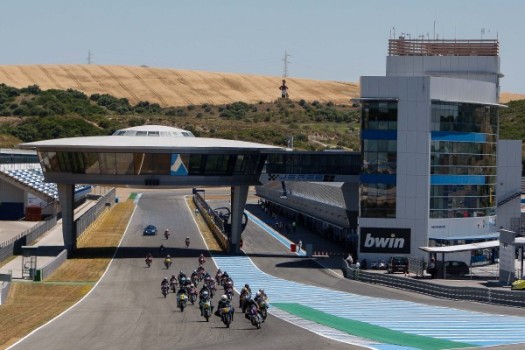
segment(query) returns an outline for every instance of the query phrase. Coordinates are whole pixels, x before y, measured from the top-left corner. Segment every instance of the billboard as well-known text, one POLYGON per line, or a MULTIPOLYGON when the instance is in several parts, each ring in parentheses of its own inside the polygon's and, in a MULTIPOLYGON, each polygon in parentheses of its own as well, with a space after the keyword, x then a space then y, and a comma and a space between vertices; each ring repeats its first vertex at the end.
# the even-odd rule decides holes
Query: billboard
POLYGON ((411 238, 411 229, 397 228, 360 228, 360 253, 381 253, 404 254, 410 254, 411 238))

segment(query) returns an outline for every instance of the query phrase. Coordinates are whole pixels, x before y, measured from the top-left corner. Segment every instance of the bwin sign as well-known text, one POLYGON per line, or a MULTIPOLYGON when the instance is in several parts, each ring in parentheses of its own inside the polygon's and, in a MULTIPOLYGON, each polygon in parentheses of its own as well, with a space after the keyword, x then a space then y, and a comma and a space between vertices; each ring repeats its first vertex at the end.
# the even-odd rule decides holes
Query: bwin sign
POLYGON ((367 253, 389 253, 410 254, 410 229, 384 228, 361 228, 360 233, 360 252, 367 253))

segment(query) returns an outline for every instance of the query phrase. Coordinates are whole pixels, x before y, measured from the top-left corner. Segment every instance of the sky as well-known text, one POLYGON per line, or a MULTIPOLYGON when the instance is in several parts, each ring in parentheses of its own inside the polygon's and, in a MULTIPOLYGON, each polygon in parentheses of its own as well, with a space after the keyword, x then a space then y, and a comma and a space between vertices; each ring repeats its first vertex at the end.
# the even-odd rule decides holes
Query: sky
POLYGON ((359 76, 385 75, 388 39, 395 34, 415 39, 419 37, 447 39, 500 39, 501 72, 506 76, 501 81, 501 91, 525 94, 525 0, 519 0, 364 0, 360 1, 348 0, 144 0, 0 0, 0 65, 45 64, 86 64, 146 66, 152 67, 277 76, 284 75, 285 51, 287 55, 287 75, 291 77, 359 83, 359 76))

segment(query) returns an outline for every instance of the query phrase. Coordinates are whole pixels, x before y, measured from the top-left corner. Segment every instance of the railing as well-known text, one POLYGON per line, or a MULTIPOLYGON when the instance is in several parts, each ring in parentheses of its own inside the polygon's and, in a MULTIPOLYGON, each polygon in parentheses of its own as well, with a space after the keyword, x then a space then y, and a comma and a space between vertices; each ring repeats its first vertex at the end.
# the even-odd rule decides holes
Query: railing
POLYGON ((499 41, 490 39, 486 40, 475 39, 473 40, 444 40, 406 39, 402 37, 398 39, 389 39, 388 52, 389 56, 499 56, 499 41))
POLYGON ((221 229, 215 222, 215 213, 205 200, 201 197, 199 192, 196 192, 193 196, 193 200, 200 214, 204 219, 207 225, 216 239, 218 243, 222 250, 228 251, 229 247, 229 241, 227 237, 221 229))
POLYGON ((347 278, 364 282, 378 284, 432 296, 456 300, 463 300, 510 306, 525 307, 525 293, 515 292, 511 291, 497 290, 490 288, 462 287, 445 286, 426 282, 421 280, 410 278, 401 278, 387 274, 382 274, 369 272, 349 266, 347 262, 343 260, 343 275, 347 278))
POLYGON ((57 221, 56 217, 51 217, 51 218, 36 225, 8 240, 0 243, 0 262, 10 257, 14 254, 15 244, 19 243, 20 245, 24 245, 35 240, 43 234, 48 231, 56 225, 57 221))
POLYGON ((93 222, 95 222, 102 212, 108 208, 108 204, 114 202, 116 194, 116 189, 112 188, 109 192, 100 198, 97 203, 76 220, 75 221, 77 236, 77 238, 83 234, 89 227, 93 222))
POLYGON ((44 280, 49 276, 67 260, 67 251, 65 248, 59 255, 43 267, 42 268, 37 270, 37 274, 35 276, 35 280, 40 281, 44 280))

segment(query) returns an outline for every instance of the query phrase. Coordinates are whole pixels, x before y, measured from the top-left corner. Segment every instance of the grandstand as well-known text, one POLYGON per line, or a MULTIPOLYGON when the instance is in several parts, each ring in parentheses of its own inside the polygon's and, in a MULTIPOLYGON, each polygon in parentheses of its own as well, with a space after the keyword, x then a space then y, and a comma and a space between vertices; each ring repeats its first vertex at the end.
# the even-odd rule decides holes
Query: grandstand
MULTIPOLYGON (((17 220, 25 218, 28 220, 28 208, 34 209, 38 207, 36 220, 40 220, 41 216, 56 215, 59 209, 57 204, 59 203, 57 185, 54 183, 48 183, 44 182, 44 176, 42 170, 35 152, 28 153, 27 151, 1 149, 0 154, 0 220, 17 220)), ((75 185, 75 202, 79 202, 83 201, 91 190, 91 186, 87 185, 75 185)))

